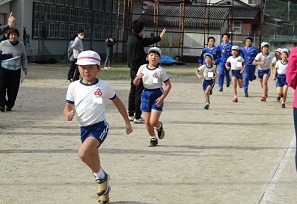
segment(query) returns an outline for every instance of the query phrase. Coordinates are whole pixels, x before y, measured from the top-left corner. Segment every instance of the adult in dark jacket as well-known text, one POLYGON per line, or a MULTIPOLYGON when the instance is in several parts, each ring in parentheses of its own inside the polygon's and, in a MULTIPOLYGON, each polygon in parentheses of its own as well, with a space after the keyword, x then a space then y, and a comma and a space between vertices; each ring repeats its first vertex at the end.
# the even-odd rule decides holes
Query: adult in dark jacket
POLYGON ((152 44, 159 42, 165 35, 166 29, 164 28, 160 35, 161 36, 157 36, 150 38, 143 38, 144 28, 144 23, 140 20, 133 20, 132 26, 133 32, 128 39, 127 46, 127 58, 128 66, 130 69, 131 86, 129 96, 128 106, 129 120, 135 123, 144 123, 144 119, 141 116, 142 113, 140 109, 141 99, 141 94, 143 90, 143 86, 142 79, 136 87, 133 83, 133 81, 136 76, 138 70, 141 65, 146 64, 146 55, 144 51, 144 47, 146 47, 152 44))
POLYGON ((104 69, 112 69, 112 63, 113 51, 113 47, 116 42, 116 40, 111 36, 110 36, 105 40, 106 48, 106 59, 104 65, 104 69))

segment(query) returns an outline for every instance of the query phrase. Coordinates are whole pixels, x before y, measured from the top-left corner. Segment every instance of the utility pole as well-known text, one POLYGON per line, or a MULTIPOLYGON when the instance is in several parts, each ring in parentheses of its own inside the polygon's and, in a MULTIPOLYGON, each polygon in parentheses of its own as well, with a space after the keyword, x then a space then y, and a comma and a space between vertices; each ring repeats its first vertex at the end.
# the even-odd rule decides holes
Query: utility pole
POLYGON ((287 19, 289 22, 290 18, 290 6, 291 2, 289 0, 288 2, 288 15, 287 19))

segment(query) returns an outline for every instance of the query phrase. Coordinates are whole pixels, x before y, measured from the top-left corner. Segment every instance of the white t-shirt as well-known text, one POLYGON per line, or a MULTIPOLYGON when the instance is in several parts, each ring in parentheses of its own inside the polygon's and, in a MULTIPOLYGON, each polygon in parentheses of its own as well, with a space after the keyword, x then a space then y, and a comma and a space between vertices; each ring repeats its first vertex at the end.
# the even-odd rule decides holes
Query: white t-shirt
POLYGON ((235 58, 232 56, 230 56, 227 60, 227 62, 231 64, 231 69, 234 70, 241 70, 243 69, 243 65, 244 59, 240 56, 239 56, 235 58))
POLYGON ((169 78, 164 69, 160 66, 157 67, 152 69, 148 68, 148 64, 141 65, 138 71, 137 74, 138 77, 138 74, 143 73, 143 78, 142 76, 143 84, 144 88, 149 89, 154 89, 161 88, 163 84, 161 83, 165 82, 164 83, 169 80, 169 78))
POLYGON ((270 69, 270 66, 272 62, 273 57, 275 57, 275 53, 273 52, 268 52, 270 53, 266 56, 264 56, 262 52, 260 54, 259 52, 255 58, 256 61, 259 62, 265 62, 265 64, 263 65, 258 65, 258 69, 261 70, 266 70, 270 69))
POLYGON ((80 126, 88 126, 105 120, 105 98, 114 99, 116 96, 115 92, 109 84, 105 81, 97 79, 97 81, 93 84, 85 84, 80 80, 74 82, 69 85, 66 97, 66 102, 75 105, 75 109, 80 126))
POLYGON ((277 73, 280 74, 286 74, 286 70, 288 63, 288 62, 285 64, 283 64, 282 60, 280 60, 276 62, 275 68, 277 69, 277 73))
POLYGON ((213 64, 212 67, 207 67, 207 65, 205 64, 203 65, 201 65, 198 69, 199 73, 201 71, 203 71, 203 78, 206 80, 212 80, 214 76, 214 73, 216 69, 216 65, 213 64))

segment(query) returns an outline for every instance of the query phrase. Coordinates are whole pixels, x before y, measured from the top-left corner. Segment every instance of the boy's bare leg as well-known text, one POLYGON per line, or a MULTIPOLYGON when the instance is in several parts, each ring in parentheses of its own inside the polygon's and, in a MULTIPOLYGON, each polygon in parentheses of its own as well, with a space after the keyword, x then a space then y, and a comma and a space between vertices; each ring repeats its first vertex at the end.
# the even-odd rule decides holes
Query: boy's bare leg
POLYGON ((162 112, 157 110, 153 110, 151 111, 150 122, 151 126, 158 128, 160 128, 161 125, 159 121, 160 116, 162 112))
POLYGON ((151 125, 150 120, 151 116, 151 112, 143 112, 143 116, 144 114, 146 128, 150 136, 155 136, 154 127, 151 125))
POLYGON ((100 143, 99 142, 96 138, 92 137, 88 137, 83 143, 80 148, 78 152, 80 158, 84 163, 90 167, 93 172, 99 172, 100 168, 100 164, 99 153, 97 147, 98 147, 100 143))
POLYGON ((238 84, 239 88, 242 88, 243 86, 243 80, 242 79, 238 79, 238 84))
POLYGON ((263 80, 263 93, 266 98, 268 97, 268 83, 269 75, 265 74, 264 73, 263 80))
POLYGON ((237 96, 237 78, 236 77, 232 77, 232 81, 233 87, 234 96, 237 96))
POLYGON ((287 96, 288 86, 284 86, 283 88, 283 92, 282 95, 283 93, 282 99, 283 97, 283 102, 287 102, 286 101, 287 96))

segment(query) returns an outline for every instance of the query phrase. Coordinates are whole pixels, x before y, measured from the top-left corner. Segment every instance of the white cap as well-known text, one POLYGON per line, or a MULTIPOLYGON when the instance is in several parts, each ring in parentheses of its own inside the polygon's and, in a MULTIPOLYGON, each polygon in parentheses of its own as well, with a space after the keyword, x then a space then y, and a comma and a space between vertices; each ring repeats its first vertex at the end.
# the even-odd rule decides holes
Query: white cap
POLYGON ((205 60, 206 56, 210 56, 213 61, 213 55, 209 53, 204 53, 204 55, 203 55, 205 60))
POLYGON ((268 46, 269 48, 269 44, 266 42, 262 42, 261 44, 261 48, 265 46, 268 46))
POLYGON ((281 49, 281 52, 280 53, 286 52, 285 53, 289 54, 289 50, 286 48, 281 49))
POLYGON ((239 47, 237 46, 232 46, 232 50, 236 50, 239 51, 239 47))
POLYGON ((282 49, 280 48, 278 48, 274 51, 277 52, 281 53, 282 49))
POLYGON ((157 52, 161 57, 162 53, 161 55, 161 50, 157 47, 152 47, 148 50, 148 54, 151 52, 157 52))
POLYGON ((79 65, 96 65, 94 64, 100 65, 101 59, 100 55, 96 52, 89 50, 88 51, 84 51, 82 52, 78 55, 76 64, 79 65))

